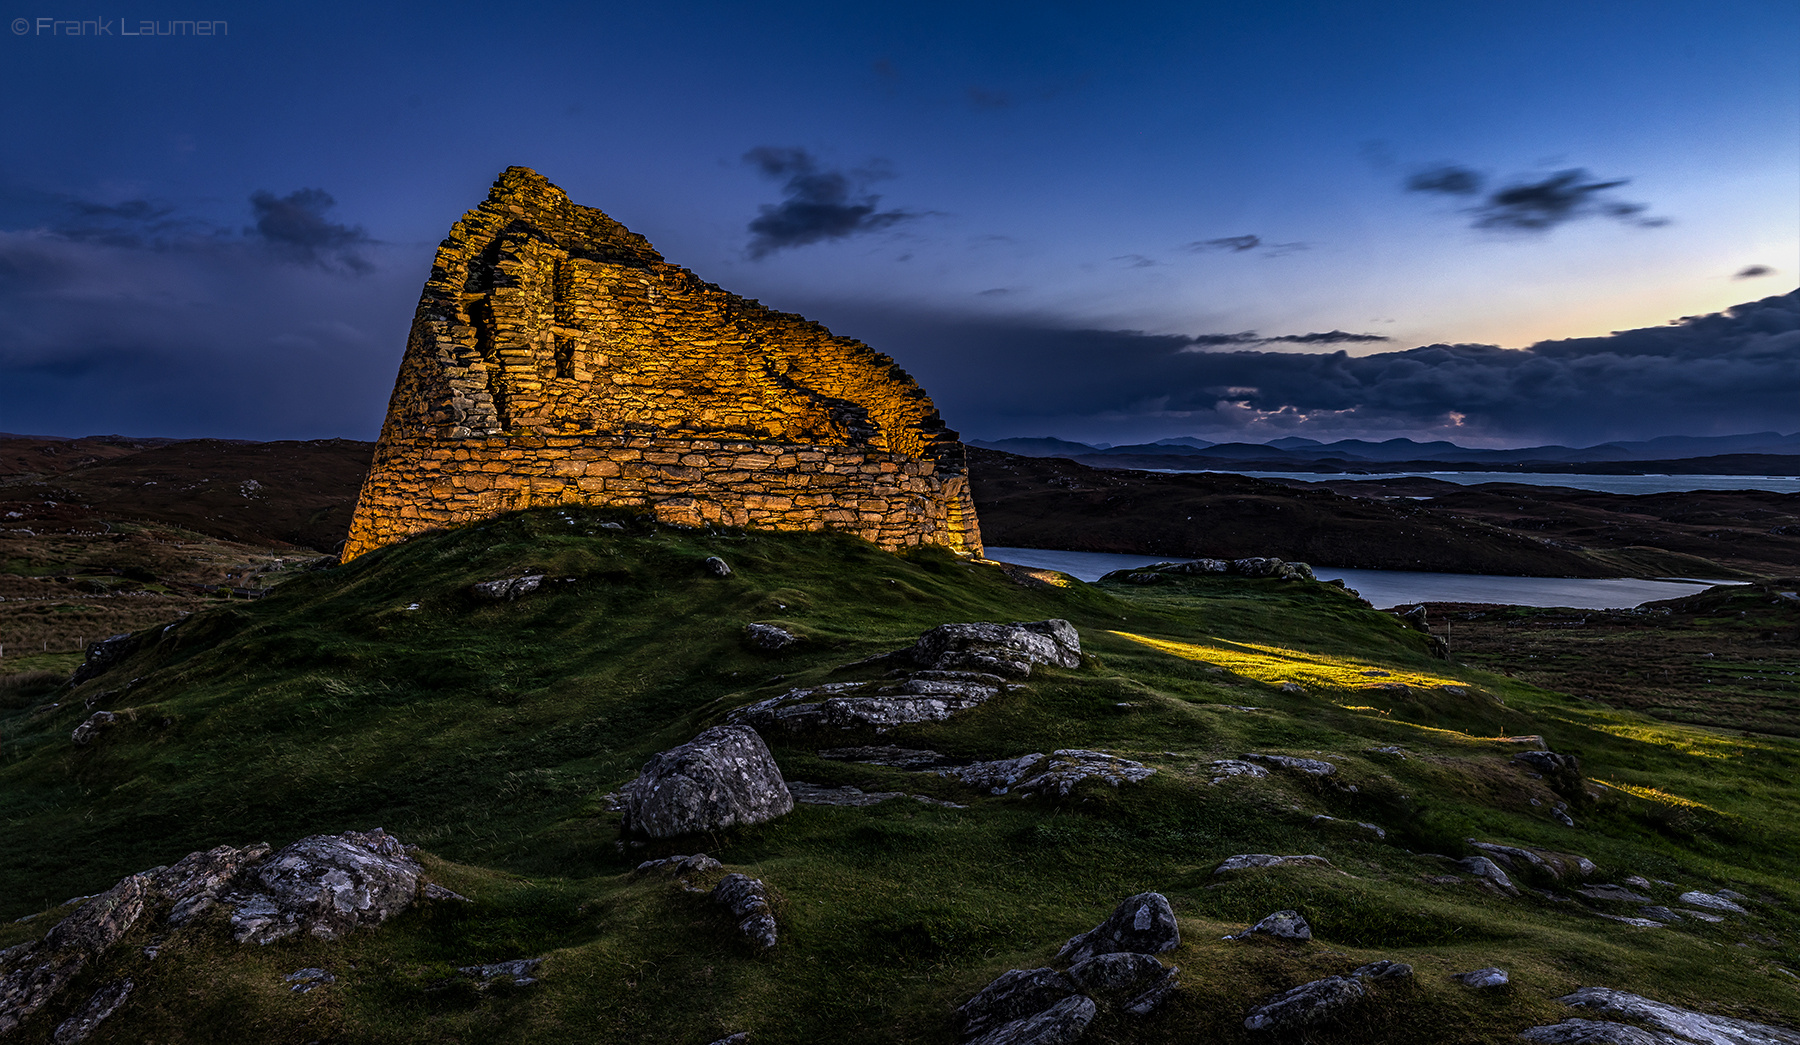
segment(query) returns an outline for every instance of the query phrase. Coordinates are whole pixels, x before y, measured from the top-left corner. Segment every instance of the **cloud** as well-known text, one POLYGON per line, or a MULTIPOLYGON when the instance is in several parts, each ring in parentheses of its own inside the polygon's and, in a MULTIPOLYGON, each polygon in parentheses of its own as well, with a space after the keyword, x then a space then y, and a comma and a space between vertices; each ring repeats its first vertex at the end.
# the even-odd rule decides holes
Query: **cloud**
POLYGON ((1157 266, 1159 262, 1147 256, 1139 254, 1128 254, 1114 257, 1108 260, 1125 262, 1128 268, 1144 268, 1157 266))
POLYGON ((373 268, 360 251, 375 242, 360 226, 348 226, 327 221, 324 214, 336 204, 334 198, 322 189, 304 188, 279 198, 263 189, 249 196, 256 224, 245 230, 246 236, 260 240, 279 255, 298 262, 326 269, 342 268, 360 274, 373 268))
POLYGON ((1757 264, 1745 267, 1733 275, 1733 280, 1741 280, 1773 275, 1776 270, 1768 266, 1757 264))
POLYGON ((786 199, 778 205, 763 205, 748 227, 752 235, 748 248, 750 258, 758 260, 778 250, 880 230, 919 216, 905 211, 878 211, 879 196, 866 193, 866 183, 893 176, 878 166, 855 171, 823 170, 805 149, 762 146, 750 149, 742 159, 770 179, 782 180, 786 199))
MULTIPOLYGON (((973 437, 1003 437, 1025 431, 1107 439, 1141 437, 1177 430, 1219 439, 1266 439, 1296 434, 1322 438, 1406 435, 1514 445, 1545 443, 1592 444, 1614 439, 1800 429, 1800 409, 1791 392, 1800 385, 1800 290, 1713 314, 1603 337, 1542 342, 1523 350, 1476 344, 1442 344, 1353 356, 1344 351, 1269 351, 1257 346, 1278 341, 1255 334, 1166 335, 1127 330, 1062 329, 1040 321, 935 317, 918 313, 816 310, 839 332, 863 338, 896 357, 929 388, 949 424, 973 437)), ((1318 335, 1284 335, 1283 344, 1327 344, 1342 331, 1318 335)))
POLYGON ((1277 243, 1267 243, 1259 235, 1248 234, 1244 235, 1190 242, 1184 249, 1196 253, 1219 251, 1230 253, 1244 253, 1261 248, 1263 257, 1273 258, 1308 249, 1308 244, 1303 242, 1277 243))
POLYGON ((1640 227, 1658 227, 1668 224, 1670 219, 1644 216, 1649 206, 1612 198, 1611 191, 1628 184, 1630 179, 1597 180, 1584 169, 1571 168, 1534 180, 1515 180, 1482 196, 1487 179, 1483 174, 1467 167, 1445 164, 1414 173, 1405 183, 1405 191, 1460 197, 1483 197, 1468 211, 1473 215, 1472 228, 1537 233, 1586 217, 1604 217, 1640 227))
POLYGON ((1227 346, 1256 345, 1282 343, 1309 345, 1381 343, 1392 341, 1390 337, 1374 334, 1360 334, 1334 330, 1329 332, 1263 337, 1252 331, 1229 334, 1204 334, 1187 337, 1188 351, 1193 351, 1227 346))
POLYGON ((1188 245, 1188 249, 1193 251, 1218 250, 1233 252, 1243 252, 1255 249, 1263 242, 1258 235, 1244 235, 1192 242, 1188 245))

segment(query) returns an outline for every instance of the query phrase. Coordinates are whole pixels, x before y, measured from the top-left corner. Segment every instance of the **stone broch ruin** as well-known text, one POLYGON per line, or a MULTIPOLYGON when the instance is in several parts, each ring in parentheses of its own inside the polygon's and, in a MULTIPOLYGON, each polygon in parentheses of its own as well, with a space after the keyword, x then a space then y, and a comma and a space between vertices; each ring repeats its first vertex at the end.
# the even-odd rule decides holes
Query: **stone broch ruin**
POLYGON ((514 167, 501 174, 487 200, 457 223, 441 246, 421 299, 370 472, 363 487, 342 556, 344 561, 413 535, 536 506, 574 504, 641 508, 667 524, 848 531, 892 551, 927 544, 980 555, 981 545, 962 443, 942 422, 928 396, 892 359, 815 323, 731 294, 664 260, 647 241, 595 209, 574 205, 564 192, 530 169, 514 167))

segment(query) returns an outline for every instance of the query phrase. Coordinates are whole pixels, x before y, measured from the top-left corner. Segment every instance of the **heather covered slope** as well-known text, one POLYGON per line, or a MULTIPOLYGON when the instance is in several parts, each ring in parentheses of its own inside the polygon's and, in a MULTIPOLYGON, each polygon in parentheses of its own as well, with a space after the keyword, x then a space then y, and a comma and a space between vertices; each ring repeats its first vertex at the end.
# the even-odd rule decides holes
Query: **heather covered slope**
MULTIPOLYGON (((237 945, 212 925, 126 941, 70 990, 83 998, 109 977, 131 976, 138 990, 90 1041, 712 1041, 741 1030, 764 1042, 953 1042, 951 1010, 1004 970, 1038 966, 1131 893, 1162 891, 1180 918, 1182 989, 1145 1021, 1096 1022, 1085 1041, 1251 1041, 1244 1014, 1276 991, 1386 957, 1418 971, 1312 1035, 1313 1042, 1501 1042, 1568 1013, 1551 999, 1582 986, 1618 987, 1722 1014, 1796 1023, 1799 744, 1788 738, 1663 723, 1431 657, 1427 638, 1328 584, 1192 577, 1144 587, 1088 584, 930 553, 899 559, 851 537, 657 529, 618 513, 545 509, 410 541, 143 634, 129 658, 81 686, 0 691, 0 807, 9 839, 0 856, 0 948, 35 938, 65 912, 54 905, 198 849, 380 826, 422 849, 430 876, 474 902, 426 904, 340 941, 237 945), (921 795, 854 809, 807 805, 766 824, 637 845, 605 800, 655 754, 790 686, 882 676, 884 665, 856 665, 944 622, 1057 618, 1077 626, 1086 656, 1079 668, 1038 668, 1024 685, 943 723, 766 737, 788 780, 921 795), (1103 750, 1158 770, 1116 790, 1090 780, 1065 799, 992 795, 928 773, 827 760, 820 750, 886 743, 987 760, 1072 747, 1103 750), (1598 917, 1639 908, 1577 893, 1586 884, 1520 875, 1521 897, 1491 892, 1443 858, 1472 856, 1467 838, 1588 856, 1604 884, 1641 874, 1662 904, 1682 889, 1746 894, 1746 915, 1645 929, 1598 917), (705 897, 630 871, 644 859, 703 851, 776 889, 780 943, 759 956, 705 897), (1582 760, 1585 781, 1561 794, 1511 760, 1529 733, 1582 760), (1252 751, 1331 761, 1335 775, 1215 778, 1211 764, 1252 751), (454 967, 544 956, 537 985, 477 991, 454 967), (1283 907, 1313 924, 1311 943, 1219 939, 1283 907), (1238 853, 1320 854, 1332 864, 1216 875, 1219 862, 1238 853), (514 601, 477 601, 471 584, 532 572, 545 586, 514 601), (785 626, 803 642, 773 655, 745 642, 746 622, 785 626), (1512 987, 1479 994, 1447 977, 1490 964, 1510 970, 1512 987), (85 748, 68 739, 93 703, 122 720, 85 748), (304 966, 327 969, 337 980, 303 995, 281 979, 304 966), (1380 825, 1386 839, 1313 817, 1380 825), (709 555, 731 563, 728 578, 705 568, 709 555)), ((79 999, 70 996, 19 1030, 17 1041, 40 1041, 79 999)))

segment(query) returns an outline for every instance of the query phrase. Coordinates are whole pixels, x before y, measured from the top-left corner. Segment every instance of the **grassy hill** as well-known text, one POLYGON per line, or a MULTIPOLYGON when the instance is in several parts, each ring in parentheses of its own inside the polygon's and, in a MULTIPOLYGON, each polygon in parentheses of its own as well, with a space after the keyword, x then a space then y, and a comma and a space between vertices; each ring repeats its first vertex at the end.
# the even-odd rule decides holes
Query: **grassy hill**
POLYGON ((845 536, 668 530, 616 512, 541 509, 405 543, 145 632, 126 661, 73 689, 38 675, 0 683, 0 948, 43 935, 66 899, 195 850, 379 826, 422 848, 433 879, 476 902, 427 905, 342 941, 239 946, 203 925, 169 936, 153 960, 134 937, 17 1036, 35 1042, 102 976, 131 975, 139 990, 91 1042, 709 1042, 745 1030, 758 1045, 824 1041, 953 1042, 951 1010, 1005 969, 1038 966, 1132 892, 1164 892, 1182 921, 1182 989, 1147 1021, 1093 1026, 1084 1042, 1249 1041, 1247 1009, 1286 987, 1384 957, 1412 963, 1418 975, 1368 1001, 1313 1042, 1500 1042, 1569 1013, 1551 999, 1583 985, 1618 987, 1707 1011, 1792 1024, 1799 1005, 1800 740, 1663 722, 1432 657, 1427 637, 1327 584, 1206 576, 1148 586, 1098 585, 923 552, 901 559, 845 536), (898 648, 940 622, 1054 618, 1076 624, 1087 656, 1080 669, 1039 668, 1027 684, 947 722, 872 732, 767 737, 787 779, 921 795, 857 809, 804 805, 774 822, 697 838, 635 842, 605 800, 652 755, 791 685, 879 677, 862 659, 898 648), (1747 894, 1751 915, 1647 930, 1597 916, 1637 912, 1541 878, 1516 899, 1487 891, 1435 854, 1469 856, 1468 838, 1586 855, 1607 883, 1629 876, 1747 894), (1061 800, 986 795, 936 775, 826 760, 821 748, 890 743, 985 759, 1079 746, 1154 765, 1156 776, 1116 790, 1091 782, 1061 800), (780 945, 754 954, 722 910, 662 879, 630 874, 641 860, 702 850, 779 893, 780 945), (1251 751, 1331 760, 1336 776, 1214 779, 1208 763, 1251 751), (1525 734, 1582 759, 1587 780, 1563 796, 1510 761, 1525 734), (482 991, 446 980, 455 966, 545 955, 539 985, 482 991), (1316 936, 1309 944, 1219 939, 1282 907, 1304 913, 1316 936), (1213 874, 1237 853, 1318 853, 1333 866, 1213 874), (475 601, 472 583, 542 571, 545 587, 512 603, 475 601), (744 624, 778 623, 804 640, 779 656, 748 645, 744 624), (1496 993, 1464 989, 1447 975, 1490 964, 1508 968, 1514 985, 1496 993), (121 713, 121 724, 83 748, 68 737, 93 708, 121 713), (301 995, 281 977, 307 965, 330 969, 338 982, 301 995), (1379 824, 1385 841, 1313 817, 1379 824), (703 568, 715 554, 734 568, 724 579, 703 568), (1574 829, 1551 815, 1566 800, 1574 829))

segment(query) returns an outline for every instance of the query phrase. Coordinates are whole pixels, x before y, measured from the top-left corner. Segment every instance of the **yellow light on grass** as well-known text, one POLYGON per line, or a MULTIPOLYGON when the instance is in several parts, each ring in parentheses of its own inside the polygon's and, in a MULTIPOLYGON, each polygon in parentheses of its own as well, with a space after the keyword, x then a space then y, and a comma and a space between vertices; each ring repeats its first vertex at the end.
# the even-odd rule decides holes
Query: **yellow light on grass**
POLYGON ((1115 630, 1115 634, 1177 657, 1214 665, 1267 684, 1290 682, 1319 688, 1369 690, 1395 684, 1426 689, 1465 685, 1460 680, 1395 669, 1337 657, 1251 643, 1237 643, 1210 637, 1203 643, 1176 642, 1115 630))

